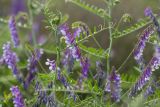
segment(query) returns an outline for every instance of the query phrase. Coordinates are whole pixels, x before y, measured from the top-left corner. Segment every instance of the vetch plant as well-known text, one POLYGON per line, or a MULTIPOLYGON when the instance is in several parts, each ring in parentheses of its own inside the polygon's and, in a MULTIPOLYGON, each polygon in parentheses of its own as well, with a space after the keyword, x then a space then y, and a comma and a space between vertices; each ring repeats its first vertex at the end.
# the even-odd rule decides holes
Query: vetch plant
POLYGON ((94 14, 104 21, 99 25, 90 26, 87 22, 71 20, 72 15, 68 15, 58 9, 57 5, 54 6, 57 2, 53 0, 11 0, 11 14, 6 18, 0 18, 0 23, 4 24, 1 35, 5 36, 0 43, 1 48, 0 53, 0 76, 1 85, 0 104, 6 107, 14 106, 15 107, 132 107, 134 103, 137 106, 159 106, 158 100, 160 100, 159 81, 160 51, 160 22, 159 13, 155 14, 151 7, 146 7, 143 18, 134 24, 131 23, 133 17, 128 13, 124 13, 119 21, 115 21, 114 15, 114 8, 122 1, 118 0, 105 0, 97 1, 104 3, 105 8, 98 7, 95 5, 89 4, 87 0, 65 0, 65 5, 72 4, 94 14), (114 48, 115 42, 127 36, 132 35, 132 33, 138 38, 137 42, 135 42, 132 50, 128 56, 124 55, 125 60, 120 63, 114 62, 115 58, 122 58, 121 54, 117 53, 114 48), (105 43, 101 42, 98 36, 102 35, 107 37, 103 39, 105 43), (137 37, 134 32, 140 33, 137 37), (132 60, 132 64, 128 63, 132 60), (149 54, 147 50, 151 52, 149 54))

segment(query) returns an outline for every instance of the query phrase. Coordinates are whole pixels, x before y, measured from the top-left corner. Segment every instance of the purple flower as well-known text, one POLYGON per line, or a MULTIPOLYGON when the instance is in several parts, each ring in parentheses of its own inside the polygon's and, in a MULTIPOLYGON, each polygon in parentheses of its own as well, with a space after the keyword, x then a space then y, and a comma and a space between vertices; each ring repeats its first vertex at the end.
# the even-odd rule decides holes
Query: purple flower
POLYGON ((12 93, 12 95, 15 97, 13 99, 14 107, 25 107, 24 101, 22 96, 17 86, 12 86, 10 89, 12 93))
POLYGON ((79 37, 82 31, 83 30, 79 27, 74 29, 74 34, 73 32, 74 37, 79 37))
POLYGON ((120 90, 121 92, 120 83, 121 83, 120 80, 120 75, 116 73, 116 70, 113 66, 112 71, 108 79, 108 81, 106 85, 105 91, 110 92, 111 93, 111 97, 114 101, 119 102, 120 100, 120 90))
POLYGON ((81 57, 81 53, 79 47, 77 45, 73 45, 75 46, 69 49, 73 52, 72 53, 73 58, 74 58, 78 61, 79 61, 81 57))
POLYGON ((37 66, 38 62, 40 59, 43 53, 43 50, 41 49, 35 49, 35 50, 31 57, 27 60, 28 62, 27 68, 28 70, 29 71, 33 73, 37 71, 37 66))
POLYGON ((147 66, 146 67, 143 71, 140 77, 137 82, 131 90, 130 94, 128 95, 130 96, 134 96, 137 92, 137 91, 142 89, 143 86, 147 83, 150 78, 152 74, 152 71, 154 71, 159 68, 160 64, 160 47, 158 46, 157 45, 155 51, 156 49, 156 51, 154 55, 147 66))
POLYGON ((24 88, 27 89, 32 80, 35 78, 35 73, 37 72, 37 68, 38 62, 40 59, 43 53, 43 50, 42 49, 38 50, 40 49, 35 49, 34 55, 33 53, 32 56, 28 59, 28 63, 27 68, 29 72, 24 83, 24 88))
MULTIPOLYGON (((57 76, 58 80, 62 83, 67 90, 72 90, 71 89, 71 86, 68 82, 65 76, 61 74, 61 70, 58 66, 57 69, 57 76)), ((75 96, 74 92, 71 92, 69 91, 69 95, 75 100, 76 100, 76 96, 75 96)))
POLYGON ((73 34, 72 34, 68 25, 66 24, 64 24, 60 26, 60 31, 65 38, 66 41, 65 41, 67 45, 67 46, 71 46, 71 45, 75 44, 75 38, 73 34))
POLYGON ((153 14, 153 13, 150 7, 147 7, 144 12, 145 16, 152 16, 153 14))
POLYGON ((148 86, 144 94, 145 99, 146 98, 154 93, 155 90, 154 90, 153 86, 148 86))
POLYGON ((25 1, 26 0, 12 0, 12 13, 13 15, 17 15, 19 12, 24 11, 26 10, 25 1))
POLYGON ((4 62, 8 67, 10 69, 13 71, 14 76, 18 77, 18 70, 17 65, 16 65, 19 60, 15 52, 12 51, 11 48, 10 42, 7 42, 7 43, 3 45, 3 53, 2 57, 4 62))
MULTIPOLYGON (((69 26, 67 24, 63 24, 62 26, 61 24, 60 31, 65 38, 65 41, 67 45, 67 48, 68 46, 71 51, 73 56, 73 58, 75 58, 78 62, 80 60, 81 56, 80 50, 75 41, 75 39, 76 35, 75 37, 73 33, 72 35, 72 31, 71 33, 69 26)), ((76 32, 75 34, 77 34, 76 32)))
POLYGON ((53 93, 49 93, 49 94, 46 92, 47 91, 42 89, 42 85, 38 82, 36 82, 35 89, 35 90, 38 94, 37 101, 35 105, 34 103, 34 107, 38 107, 42 105, 40 104, 45 104, 46 106, 47 107, 57 107, 57 105, 55 101, 55 98, 53 93))
POLYGON ((142 57, 144 49, 146 45, 146 43, 151 35, 154 33, 154 29, 152 25, 148 27, 147 27, 141 35, 137 45, 134 50, 134 57, 135 59, 138 63, 139 64, 141 65, 143 62, 143 57, 142 57))
POLYGON ((81 58, 80 64, 82 68, 82 72, 84 77, 87 77, 88 75, 90 65, 89 62, 88 58, 81 58))
POLYGON ((150 18, 154 24, 157 30, 157 32, 159 36, 160 39, 160 26, 156 18, 153 13, 151 8, 149 7, 147 8, 146 8, 144 12, 146 14, 144 15, 150 17, 150 18))
POLYGON ((17 47, 20 43, 20 42, 17 31, 16 27, 16 23, 15 18, 14 16, 11 16, 9 20, 9 27, 11 35, 11 37, 15 47, 17 47))
POLYGON ((80 31, 79 30, 74 32, 74 33, 73 35, 68 25, 66 24, 64 24, 60 26, 60 31, 65 38, 66 40, 67 48, 68 46, 70 50, 74 59, 76 59, 76 61, 80 61, 80 64, 82 68, 82 73, 84 77, 87 77, 87 74, 89 70, 89 65, 88 58, 82 58, 80 50, 78 46, 75 41, 76 34, 77 35, 78 35, 80 31))
POLYGON ((56 64, 55 60, 53 60, 47 59, 47 62, 44 64, 49 65, 49 70, 54 71, 56 70, 56 64))
POLYGON ((66 48, 62 62, 63 66, 68 69, 66 70, 69 72, 73 71, 72 70, 74 65, 74 58, 73 58, 71 50, 68 48, 66 48))
POLYGON ((106 77, 106 73, 105 73, 103 69, 102 71, 102 63, 98 61, 96 63, 96 72, 97 72, 95 76, 94 75, 94 79, 98 80, 98 86, 101 87, 102 85, 102 83, 106 77))

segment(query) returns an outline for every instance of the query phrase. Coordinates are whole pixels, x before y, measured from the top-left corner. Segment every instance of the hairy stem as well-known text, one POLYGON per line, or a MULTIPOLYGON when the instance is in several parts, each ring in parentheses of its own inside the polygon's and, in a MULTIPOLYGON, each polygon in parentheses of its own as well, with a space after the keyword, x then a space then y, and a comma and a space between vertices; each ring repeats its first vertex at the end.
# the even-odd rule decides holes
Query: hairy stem
MULTIPOLYGON (((31 6, 32 0, 28 0, 28 4, 26 5, 28 5, 29 13, 29 24, 32 28, 33 26, 33 14, 31 6)), ((31 30, 31 33, 33 42, 33 46, 36 47, 36 38, 35 31, 33 30, 31 30)))
MULTIPOLYGON (((109 48, 108 52, 109 56, 107 60, 107 72, 111 71, 110 70, 110 59, 112 47, 112 40, 113 42, 112 33, 112 22, 111 21, 113 20, 109 19, 108 23, 109 31, 109 39, 110 41, 109 48)), ((108 10, 108 14, 110 18, 111 17, 112 9, 111 10, 112 6, 112 0, 109 0, 108 10)))

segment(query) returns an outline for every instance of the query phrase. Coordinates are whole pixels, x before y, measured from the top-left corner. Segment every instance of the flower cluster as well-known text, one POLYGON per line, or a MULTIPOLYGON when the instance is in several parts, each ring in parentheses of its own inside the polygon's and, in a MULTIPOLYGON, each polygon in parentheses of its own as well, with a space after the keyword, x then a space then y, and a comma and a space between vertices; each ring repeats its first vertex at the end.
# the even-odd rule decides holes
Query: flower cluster
POLYGON ((55 60, 52 60, 52 61, 49 59, 46 60, 48 61, 44 64, 49 65, 49 70, 54 71, 56 70, 56 64, 55 60))
POLYGON ((121 83, 120 79, 120 75, 116 73, 116 70, 113 66, 112 71, 109 77, 106 85, 105 90, 106 91, 111 93, 111 97, 114 101, 119 102, 120 100, 120 93, 121 89, 120 84, 121 83))
POLYGON ((35 89, 35 90, 38 94, 37 101, 35 105, 35 107, 39 107, 41 104, 45 104, 46 106, 47 107, 57 107, 57 105, 55 101, 54 94, 53 93, 47 94, 46 90, 44 90, 42 89, 42 85, 38 82, 36 82, 35 89))
POLYGON ((13 16, 11 16, 9 20, 9 27, 11 35, 11 37, 15 47, 17 47, 20 43, 19 37, 17 32, 16 25, 15 17, 13 16))
POLYGON ((155 90, 154 90, 153 86, 148 86, 144 94, 144 98, 146 98, 154 93, 155 90))
MULTIPOLYGON (((58 66, 57 69, 57 77, 60 82, 61 80, 61 82, 67 90, 72 90, 72 87, 68 82, 64 75, 62 75, 61 70, 58 66)), ((69 92, 70 98, 71 96, 74 100, 75 102, 76 98, 75 93, 70 91, 69 92)))
POLYGON ((20 92, 17 86, 13 86, 9 89, 11 90, 12 94, 14 97, 13 99, 14 107, 25 107, 24 101, 20 92))
POLYGON ((24 83, 24 88, 27 89, 30 83, 34 78, 35 76, 36 71, 37 73, 37 68, 38 62, 40 59, 43 53, 43 50, 41 49, 35 49, 34 54, 32 54, 32 56, 28 59, 28 63, 27 68, 29 72, 26 79, 24 83))
POLYGON ((106 73, 105 73, 103 69, 102 71, 102 63, 98 61, 96 63, 96 70, 97 72, 95 76, 94 75, 94 79, 97 79, 98 81, 98 86, 102 86, 102 83, 105 78, 106 78, 106 73))
POLYGON ((15 15, 16 15, 20 12, 25 11, 26 7, 25 4, 25 0, 12 0, 12 14, 15 15))
POLYGON ((8 43, 4 44, 2 49, 3 49, 2 59, 3 61, 8 67, 10 69, 13 71, 13 75, 17 77, 19 77, 18 72, 19 72, 17 66, 18 65, 16 65, 19 60, 16 54, 16 53, 11 50, 11 46, 10 42, 6 42, 8 43))
POLYGON ((147 27, 141 35, 137 45, 134 50, 134 57, 135 59, 138 63, 139 64, 143 63, 143 58, 142 57, 143 53, 146 43, 151 35, 154 33, 154 28, 151 24, 151 26, 147 27))
POLYGON ((34 54, 33 52, 31 57, 28 57, 30 58, 26 61, 28 61, 28 63, 27 67, 28 71, 32 72, 32 73, 37 71, 37 66, 38 62, 40 59, 43 53, 43 50, 41 49, 35 49, 34 54))
POLYGON ((69 72, 71 72, 74 65, 74 58, 73 57, 70 49, 66 48, 62 62, 63 66, 68 69, 66 70, 69 72))
POLYGON ((84 77, 86 77, 88 72, 89 68, 88 58, 83 58, 82 56, 79 48, 75 41, 77 35, 79 35, 80 30, 77 31, 76 29, 72 35, 72 31, 71 33, 69 26, 67 24, 63 24, 60 28, 60 33, 61 31, 62 35, 64 35, 66 41, 65 41, 69 50, 71 51, 73 58, 77 60, 78 61, 80 61, 80 64, 82 68, 82 72, 84 77))
POLYGON ((80 50, 75 41, 75 38, 77 33, 73 33, 72 35, 72 31, 71 33, 69 26, 67 24, 63 24, 60 28, 60 30, 62 34, 63 36, 64 34, 66 45, 67 43, 67 47, 71 50, 73 58, 75 58, 77 61, 80 60, 81 56, 80 50), (74 34, 76 35, 73 35, 74 34))
POLYGON ((143 71, 140 77, 137 82, 132 89, 129 95, 130 96, 131 96, 135 95, 137 91, 142 89, 143 86, 147 83, 150 78, 152 74, 152 71, 154 71, 159 68, 160 64, 160 47, 158 46, 157 45, 155 51, 156 49, 156 51, 154 55, 147 66, 146 67, 143 71))
POLYGON ((160 37, 160 26, 156 18, 153 13, 151 8, 147 7, 149 8, 146 8, 144 12, 146 14, 144 15, 150 17, 156 27, 158 35, 159 35, 159 39, 160 37))
POLYGON ((84 77, 87 77, 88 75, 90 64, 89 63, 89 59, 86 57, 87 58, 83 57, 82 56, 80 63, 80 64, 82 68, 82 72, 84 77))

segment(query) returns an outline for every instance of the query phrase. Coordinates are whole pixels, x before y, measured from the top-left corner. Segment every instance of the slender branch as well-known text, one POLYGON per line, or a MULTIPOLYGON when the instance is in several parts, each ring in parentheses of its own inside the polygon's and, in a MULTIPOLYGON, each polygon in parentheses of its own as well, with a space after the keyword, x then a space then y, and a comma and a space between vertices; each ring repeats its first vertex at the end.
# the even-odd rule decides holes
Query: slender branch
MULTIPOLYGON (((33 22, 33 14, 31 6, 32 0, 28 0, 28 5, 27 3, 29 10, 29 24, 32 28, 33 22)), ((36 45, 36 38, 35 31, 33 30, 31 30, 32 38, 33 42, 33 46, 36 47, 37 43, 36 45)))
POLYGON ((87 36, 82 39, 76 42, 78 43, 82 42, 87 39, 99 33, 108 29, 109 28, 104 28, 100 30, 87 36))
POLYGON ((84 93, 89 94, 93 94, 100 95, 100 93, 95 92, 91 91, 87 91, 86 89, 86 91, 82 90, 74 90, 60 89, 43 89, 38 91, 53 91, 66 92, 73 92, 78 93, 82 93, 86 94, 84 93))
POLYGON ((124 66, 131 56, 134 50, 135 49, 133 49, 125 60, 120 66, 117 71, 117 72, 121 71, 119 70, 122 69, 123 65, 124 66))
MULTIPOLYGON (((112 22, 111 21, 113 20, 109 19, 108 23, 109 31, 109 37, 110 41, 109 48, 108 52, 109 56, 107 59, 107 72, 111 71, 110 70, 110 59, 112 47, 112 41, 113 43, 112 34, 112 22)), ((109 0, 108 11, 109 17, 111 17, 112 9, 112 0, 109 0)))

